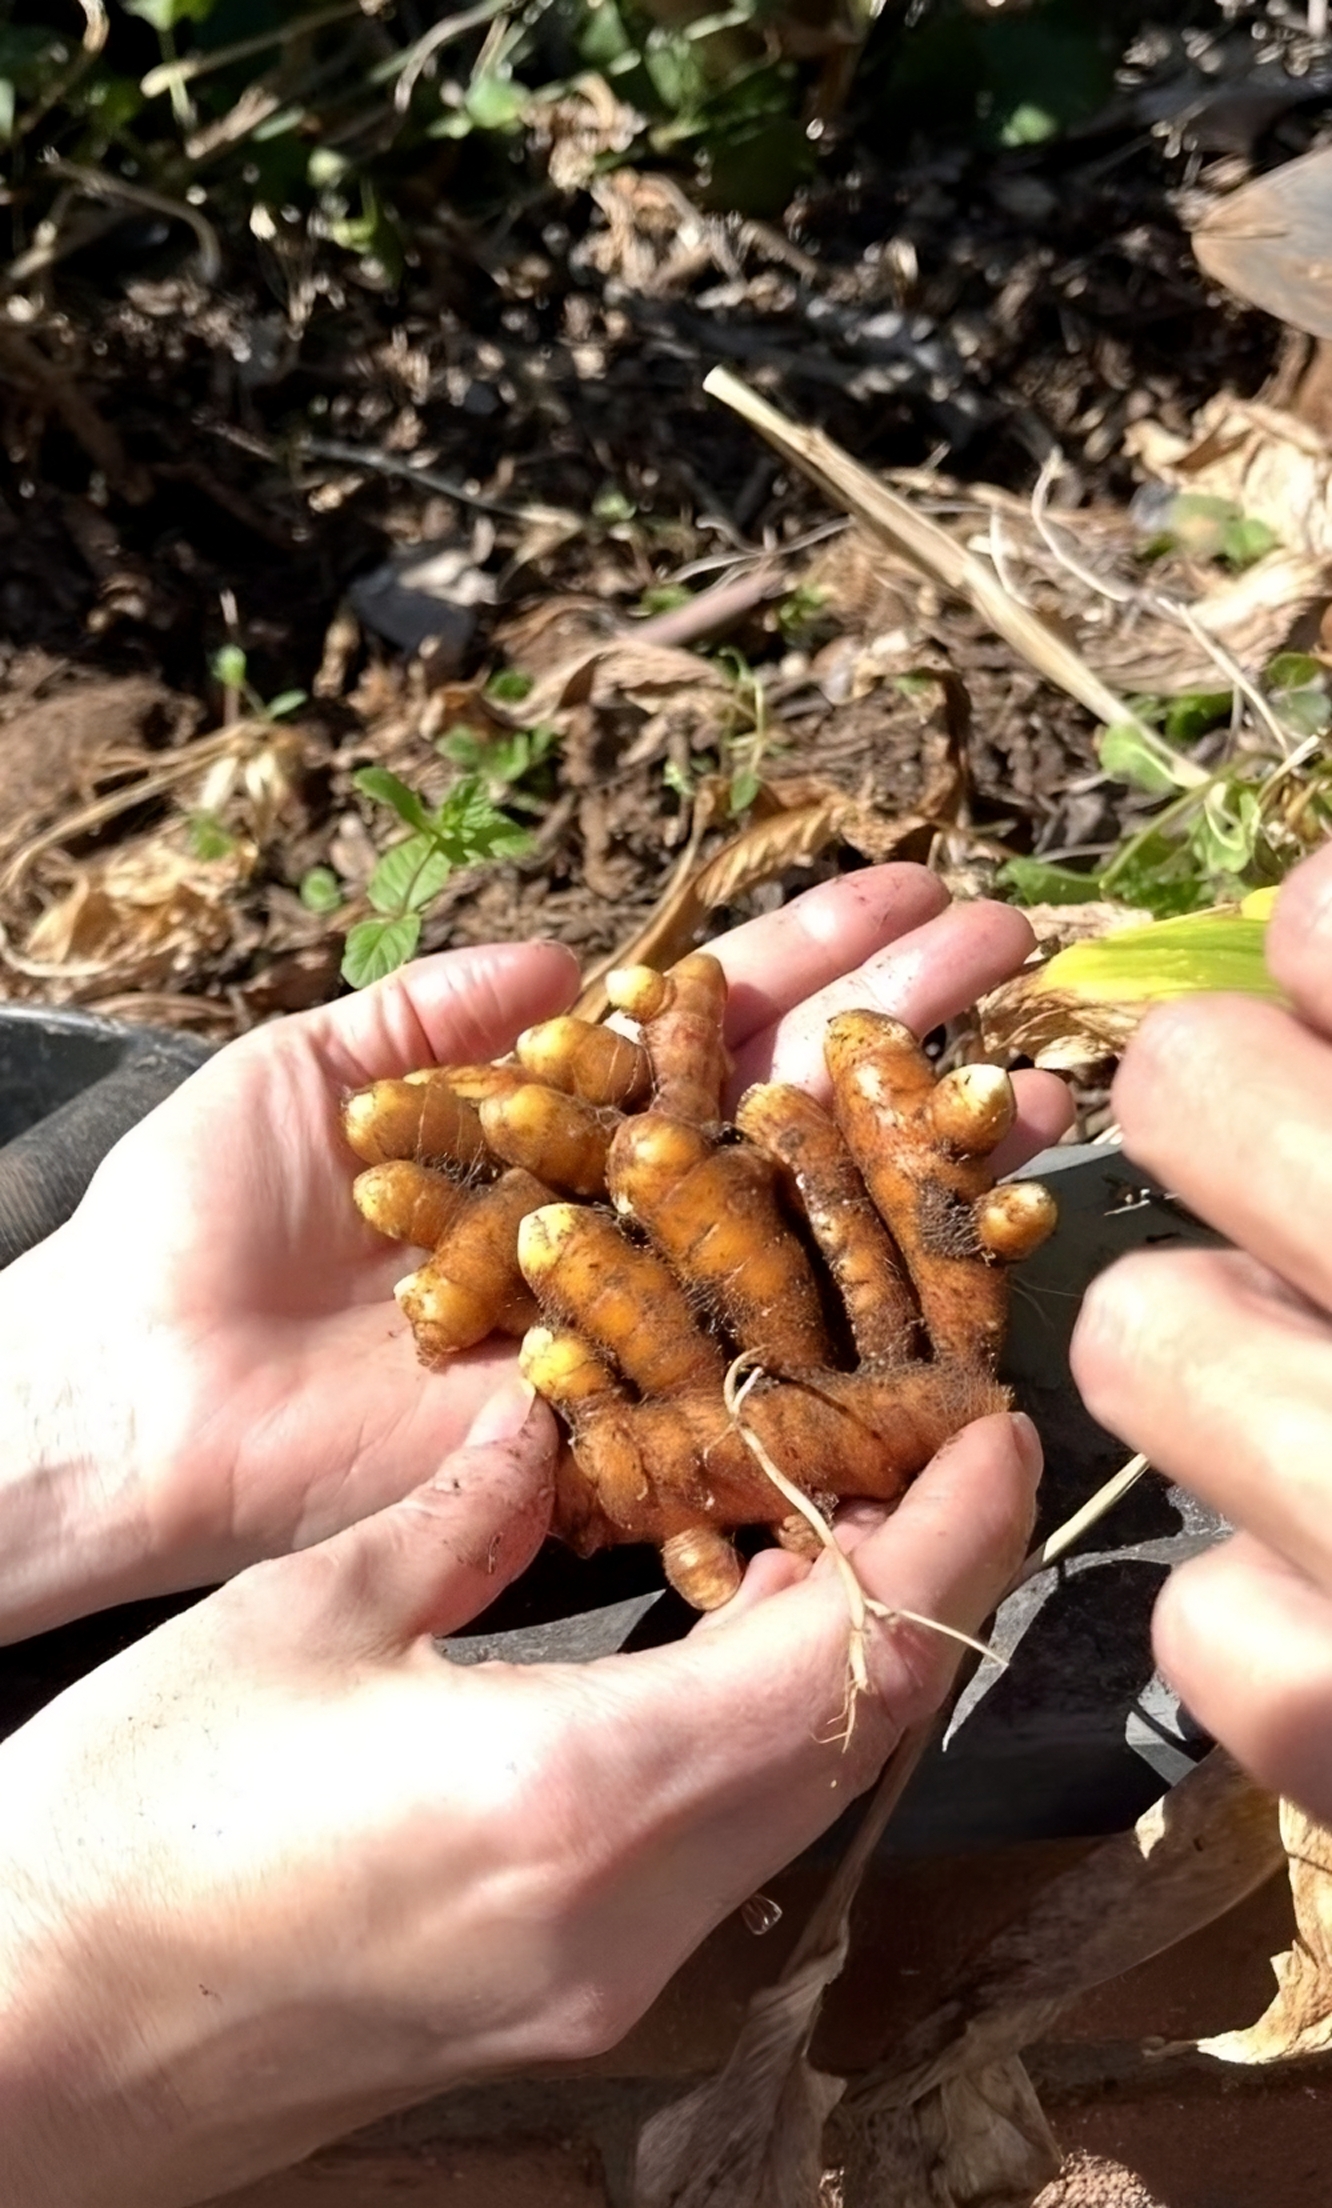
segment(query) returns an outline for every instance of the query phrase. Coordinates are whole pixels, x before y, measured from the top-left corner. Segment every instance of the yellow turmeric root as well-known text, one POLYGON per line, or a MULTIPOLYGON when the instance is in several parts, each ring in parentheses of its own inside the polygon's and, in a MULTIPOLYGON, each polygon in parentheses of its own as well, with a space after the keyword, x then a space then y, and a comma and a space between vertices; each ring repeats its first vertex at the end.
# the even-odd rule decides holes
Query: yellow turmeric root
POLYGON ((552 1192, 528 1173, 515 1168, 490 1186, 472 1191, 444 1233, 427 1265, 398 1284, 396 1296, 412 1327, 422 1360, 433 1365, 480 1342, 495 1331, 521 1336, 537 1316, 537 1306, 516 1262, 517 1242, 523 1219, 549 1201, 552 1192))
POLYGON ((518 1061, 529 1077, 594 1105, 626 1108, 646 1098, 652 1077, 647 1053, 641 1045, 609 1028, 565 1015, 534 1026, 519 1036, 516 1047, 518 1061))
POLYGON ((988 1065, 963 1066, 937 1080, 923 1051, 903 1023, 873 1012, 848 1012, 832 1019, 824 1042, 837 1120, 875 1206, 896 1241, 912 1280, 932 1348, 937 1356, 997 1361, 1007 1315, 1007 1276, 998 1259, 1014 1260, 1038 1248, 1056 1223, 1053 1199, 1034 1182, 995 1205, 987 1159, 1012 1127, 1015 1109, 1011 1082, 1002 1070, 988 1065))
POLYGON ((837 1015, 825 1036, 834 1108, 780 1083, 750 1089, 730 1130, 723 1124, 725 979, 718 961, 700 951, 663 974, 635 967, 608 976, 611 1004, 639 1024, 641 1040, 571 1018, 548 1021, 519 1037, 514 1059, 377 1083, 344 1106, 346 1139, 367 1166, 354 1185, 358 1208, 383 1233, 433 1253, 396 1291, 424 1361, 434 1364, 498 1331, 522 1334, 521 1368, 567 1423, 571 1444, 558 1473, 554 1529, 582 1553, 629 1540, 657 1543, 673 1584, 700 1608, 727 1600, 740 1580, 733 1532, 765 1525, 783 1542, 806 1548, 812 1535, 764 1464, 822 1508, 843 1495, 893 1502, 953 1431, 1009 1400, 994 1374, 1007 1311, 1007 1266, 1030 1253, 1054 1226, 1053 1199, 1034 1182, 994 1185, 990 1157, 1014 1121, 1013 1087, 999 1068, 966 1065, 939 1078, 902 1024, 869 1011, 837 1015), (740 1409, 723 1384, 737 1352, 761 1368, 740 1409))

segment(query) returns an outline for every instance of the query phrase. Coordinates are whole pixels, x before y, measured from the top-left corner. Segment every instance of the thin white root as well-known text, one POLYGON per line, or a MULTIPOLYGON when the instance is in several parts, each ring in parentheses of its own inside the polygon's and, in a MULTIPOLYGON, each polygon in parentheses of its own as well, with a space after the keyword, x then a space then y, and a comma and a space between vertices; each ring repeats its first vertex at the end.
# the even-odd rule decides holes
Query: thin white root
POLYGON ((988 1644, 953 1626, 903 1607, 885 1605, 868 1594, 859 1579, 852 1559, 837 1542, 834 1530, 807 1495, 781 1471, 742 1414, 746 1397, 765 1373, 752 1352, 744 1352, 733 1361, 724 1378, 724 1401, 733 1425, 766 1477, 796 1512, 808 1522, 839 1577, 846 1601, 850 1626, 845 1700, 831 1737, 847 1749, 853 1734, 858 1700, 874 1691, 868 1664, 868 1644, 872 1619, 888 1625, 902 1621, 932 1631, 1005 1668, 1008 1662, 988 1644))

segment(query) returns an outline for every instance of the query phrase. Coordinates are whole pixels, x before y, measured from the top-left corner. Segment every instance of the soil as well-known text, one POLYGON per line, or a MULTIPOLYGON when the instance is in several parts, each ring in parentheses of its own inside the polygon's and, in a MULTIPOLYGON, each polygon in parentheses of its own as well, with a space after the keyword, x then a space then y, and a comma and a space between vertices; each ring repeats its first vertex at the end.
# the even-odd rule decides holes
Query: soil
POLYGON ((1034 2208, 1170 2208, 1146 2189, 1128 2168, 1098 2156, 1077 2153, 1069 2157, 1060 2178, 1041 2193, 1034 2208))
MULTIPOLYGON (((0 994, 54 998, 224 1034, 337 991, 341 942, 390 827, 351 779, 373 762, 435 797, 453 774, 435 747, 461 725, 492 747, 533 710, 485 690, 494 670, 514 665, 548 683, 572 637, 641 644, 660 589, 760 576, 748 606, 684 641, 672 672, 612 660, 599 689, 550 708, 557 742, 538 771, 493 786, 534 830, 528 857, 456 876, 426 921, 424 945, 553 932, 594 965, 636 933, 688 852, 704 860, 737 826, 716 792, 770 784, 769 810, 836 789, 860 808, 816 857, 821 868, 931 852, 942 823, 966 886, 983 886, 1006 850, 1092 847, 1116 833, 1112 795, 1096 783, 1089 716, 1018 663, 972 613, 869 559, 824 497, 700 390, 708 367, 727 363, 867 464, 947 496, 950 479, 1025 494, 1052 443, 1067 455, 1061 500, 1124 509, 1134 486, 1123 433, 1145 415, 1179 430, 1219 387, 1258 392, 1283 359, 1279 327, 1209 288, 1190 255, 1184 219, 1205 194, 1310 143, 1310 115, 1290 107, 1218 150, 1213 99, 1174 95, 1183 49, 1166 39, 1159 65, 1084 134, 1010 151, 906 149, 896 164, 851 136, 777 223, 701 211, 671 176, 595 166, 596 118, 572 100, 547 180, 489 237, 424 204, 416 260, 393 297, 346 279, 301 310, 276 269, 238 238, 212 288, 127 222, 53 270, 34 320, 0 339, 0 994), (237 642, 258 701, 298 687, 312 699, 273 730, 208 673, 213 652, 237 642), (421 634, 422 593, 379 569, 431 550, 434 645, 413 655, 392 639, 421 634), (188 744, 248 714, 229 765, 193 775, 188 744), (332 915, 300 901, 312 867, 337 876, 332 915)), ((750 910, 810 877, 786 867, 722 910, 750 910)))

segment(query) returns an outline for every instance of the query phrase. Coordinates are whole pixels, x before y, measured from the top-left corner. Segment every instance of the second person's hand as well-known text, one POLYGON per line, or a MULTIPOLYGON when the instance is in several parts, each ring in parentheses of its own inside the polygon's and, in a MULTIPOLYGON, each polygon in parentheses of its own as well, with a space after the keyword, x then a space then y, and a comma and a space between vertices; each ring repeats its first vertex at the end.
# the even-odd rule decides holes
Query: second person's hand
POLYGON ((1332 850, 1324 850, 1296 870, 1282 890, 1268 935, 1267 961, 1291 1008, 1240 997, 1198 996, 1153 1012, 1132 1044, 1114 1086, 1114 1105, 1128 1152, 1236 1247, 1138 1253, 1110 1269, 1090 1290, 1074 1340, 1074 1375, 1094 1415, 1232 1521, 1237 1535, 1180 1568, 1159 1598, 1154 1629, 1159 1663, 1197 1718, 1266 1783, 1332 1820, 1332 1150, 1332 850))

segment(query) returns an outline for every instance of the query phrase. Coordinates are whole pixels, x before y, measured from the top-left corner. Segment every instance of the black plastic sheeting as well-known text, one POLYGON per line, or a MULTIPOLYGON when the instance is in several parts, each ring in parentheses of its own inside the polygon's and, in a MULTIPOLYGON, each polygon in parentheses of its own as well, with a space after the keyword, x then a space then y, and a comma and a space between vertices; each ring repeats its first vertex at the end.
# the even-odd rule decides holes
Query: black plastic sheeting
POLYGON ((76 1011, 0 1007, 0 1267, 52 1232, 73 1213, 96 1168, 111 1147, 206 1058, 208 1047, 184 1035, 115 1025, 76 1011))
MULTIPOLYGON (((1219 1521, 1149 1474, 1075 1556, 1031 1582, 1003 1607, 993 1634, 1009 1666, 983 1665, 963 1696, 944 1744, 926 1759, 884 1843, 891 1851, 959 1853, 1036 1839, 1120 1830, 1177 1780, 1208 1746, 1154 1670, 1150 1649, 1150 1608, 1171 1567, 1219 1537, 1219 1521)), ((203 1061, 207 1048, 189 1038, 115 1026, 75 1012, 0 1009, 0 1264, 68 1218, 105 1150, 203 1061)), ((1041 1532, 1059 1523, 1124 1461, 1125 1448, 1087 1418, 1068 1375, 1067 1346, 1083 1287, 1110 1260, 1131 1248, 1211 1239, 1114 1149, 1095 1146, 1051 1152, 1027 1169, 1052 1182, 1062 1210, 1058 1234, 1019 1275, 1006 1373, 1043 1433, 1047 1454, 1041 1532)), ((451 1660, 574 1661, 662 1643, 687 1630, 692 1614, 662 1585, 657 1558, 645 1550, 616 1550, 582 1563, 550 1543, 530 1571, 464 1634, 443 1645, 451 1660)), ((110 1611, 0 1653, 0 1735, 12 1729, 62 1688, 193 1598, 176 1597, 110 1611)))

